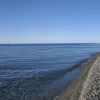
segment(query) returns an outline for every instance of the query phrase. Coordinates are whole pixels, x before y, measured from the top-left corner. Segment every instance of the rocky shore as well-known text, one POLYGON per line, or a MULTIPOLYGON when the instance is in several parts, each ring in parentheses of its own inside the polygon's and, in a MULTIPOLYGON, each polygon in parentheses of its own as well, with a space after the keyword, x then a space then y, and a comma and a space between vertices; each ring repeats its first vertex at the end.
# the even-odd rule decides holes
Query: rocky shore
POLYGON ((88 77, 87 77, 85 82, 84 82, 83 86, 79 100, 100 100, 100 57, 98 57, 95 61, 91 67, 91 68, 88 73, 88 77))
MULTIPOLYGON (((93 56, 89 59, 88 59, 87 63, 82 64, 82 67, 84 67, 82 71, 80 76, 77 79, 73 80, 73 81, 65 91, 60 95, 55 97, 54 100, 100 100, 100 54, 98 54, 93 56)), ((51 96, 50 99, 48 96, 44 98, 45 97, 40 97, 36 98, 33 94, 33 91, 35 94, 34 90, 35 92, 35 87, 39 85, 39 84, 36 83, 38 82, 33 82, 33 78, 29 78, 27 79, 22 78, 22 79, 18 80, 20 79, 6 80, 0 80, 0 100, 40 100, 39 98, 41 98, 41 100, 48 100, 52 100, 51 96)))
POLYGON ((62 95, 56 97, 54 100, 100 100, 100 55, 98 54, 96 55, 89 60, 84 66, 85 67, 83 72, 82 73, 80 77, 77 77, 79 78, 75 80, 69 87, 62 95))

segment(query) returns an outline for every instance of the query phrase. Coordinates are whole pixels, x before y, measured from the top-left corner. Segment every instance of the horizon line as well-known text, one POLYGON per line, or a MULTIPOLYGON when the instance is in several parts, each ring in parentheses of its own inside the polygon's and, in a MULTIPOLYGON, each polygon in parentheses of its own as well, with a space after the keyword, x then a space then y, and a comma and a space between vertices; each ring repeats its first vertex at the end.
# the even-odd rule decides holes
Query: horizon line
POLYGON ((71 42, 69 43, 0 43, 0 45, 4 45, 2 44, 6 45, 9 44, 7 45, 14 44, 100 44, 100 43, 96 43, 88 42, 71 42))

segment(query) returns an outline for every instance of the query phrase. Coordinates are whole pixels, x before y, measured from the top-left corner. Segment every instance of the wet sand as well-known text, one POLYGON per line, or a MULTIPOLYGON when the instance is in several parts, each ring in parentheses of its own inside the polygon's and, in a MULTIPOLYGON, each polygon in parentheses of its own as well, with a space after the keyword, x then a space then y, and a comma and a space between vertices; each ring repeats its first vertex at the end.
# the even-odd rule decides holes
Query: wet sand
POLYGON ((84 66, 85 67, 81 74, 78 78, 74 80, 66 90, 67 91, 62 92, 64 93, 62 94, 61 95, 56 97, 54 100, 100 100, 100 97, 97 95, 100 94, 100 89, 98 85, 100 82, 100 77, 98 75, 100 71, 100 68, 97 67, 100 67, 100 54, 98 54, 94 56, 90 59, 89 60, 84 66), (98 91, 95 90, 99 89, 98 90, 98 91), (94 92, 91 92, 92 91, 94 92))

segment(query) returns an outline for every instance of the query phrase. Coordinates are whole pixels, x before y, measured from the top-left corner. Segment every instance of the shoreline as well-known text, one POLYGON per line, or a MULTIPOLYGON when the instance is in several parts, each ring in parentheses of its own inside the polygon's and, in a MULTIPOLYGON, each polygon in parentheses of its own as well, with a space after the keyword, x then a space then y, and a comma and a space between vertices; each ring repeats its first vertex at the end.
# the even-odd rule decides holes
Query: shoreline
MULTIPOLYGON (((89 69, 91 68, 92 63, 94 63, 94 62, 97 58, 98 57, 98 53, 96 54, 92 54, 89 59, 82 60, 82 61, 75 65, 70 70, 66 75, 68 75, 68 78, 72 77, 70 76, 71 74, 74 78, 67 84, 69 85, 65 84, 66 86, 63 91, 57 94, 59 95, 58 97, 55 93, 54 95, 50 94, 51 92, 49 91, 46 91, 46 93, 48 92, 48 94, 42 95, 40 95, 40 93, 36 87, 39 87, 40 85, 40 83, 38 83, 38 76, 37 79, 34 81, 33 82, 34 78, 26 78, 18 79, 20 78, 16 79, 8 80, 4 80, 3 85, 1 81, 0 86, 0 90, 1 90, 0 92, 1 96, 0 98, 3 99, 6 97, 7 99, 11 98, 11 99, 16 97, 16 100, 19 100, 20 97, 20 100, 24 100, 26 97, 26 100, 28 100, 30 97, 30 100, 32 100, 33 97, 36 100, 54 100, 52 99, 57 100, 79 100, 77 99, 80 95, 80 93, 83 83, 85 80, 88 74, 87 74, 89 69), (79 72, 75 74, 72 73, 75 73, 75 70, 78 70, 79 72), (36 93, 38 95, 36 95, 32 93, 36 93), (34 92, 35 91, 37 92, 34 92)), ((52 91, 53 93, 56 89, 57 92, 57 88, 53 87, 52 86, 52 91)), ((63 86, 63 84, 59 83, 59 80, 58 82, 61 87, 63 86)), ((65 79, 67 78, 66 77, 65 75, 64 80, 69 81, 65 79)), ((56 86, 56 85, 57 84, 53 85, 56 86)))
POLYGON ((54 100, 78 100, 81 94, 81 93, 83 86, 84 83, 88 76, 89 71, 93 65, 94 63, 100 55, 98 52, 97 54, 93 54, 88 61, 84 64, 83 65, 84 68, 81 73, 79 77, 73 80, 71 84, 69 85, 67 89, 65 89, 65 91, 60 95, 55 97, 54 100))

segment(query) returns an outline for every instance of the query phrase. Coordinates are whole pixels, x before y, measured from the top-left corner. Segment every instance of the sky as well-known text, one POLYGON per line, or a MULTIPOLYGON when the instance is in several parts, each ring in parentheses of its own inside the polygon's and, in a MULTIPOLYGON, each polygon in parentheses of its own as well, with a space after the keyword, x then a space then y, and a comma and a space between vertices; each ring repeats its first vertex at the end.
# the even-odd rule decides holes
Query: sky
POLYGON ((100 0, 0 0, 0 44, 7 43, 54 43, 100 43, 100 0))

